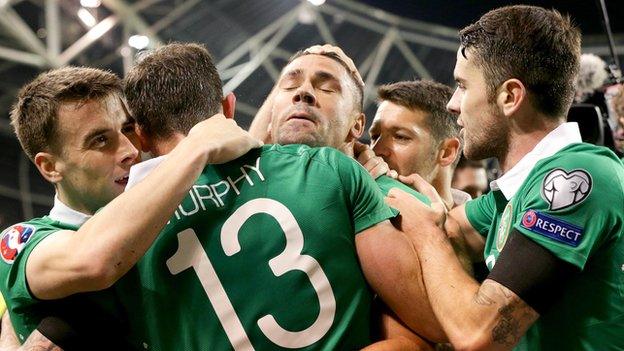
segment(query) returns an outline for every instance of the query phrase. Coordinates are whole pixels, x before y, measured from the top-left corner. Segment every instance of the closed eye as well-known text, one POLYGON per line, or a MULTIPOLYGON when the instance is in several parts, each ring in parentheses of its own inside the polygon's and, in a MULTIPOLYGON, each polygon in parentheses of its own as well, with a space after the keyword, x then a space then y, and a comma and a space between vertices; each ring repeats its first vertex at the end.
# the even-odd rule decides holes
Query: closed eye
POLYGON ((403 135, 399 134, 396 134, 395 133, 394 138, 400 141, 407 141, 412 139, 408 136, 403 135))

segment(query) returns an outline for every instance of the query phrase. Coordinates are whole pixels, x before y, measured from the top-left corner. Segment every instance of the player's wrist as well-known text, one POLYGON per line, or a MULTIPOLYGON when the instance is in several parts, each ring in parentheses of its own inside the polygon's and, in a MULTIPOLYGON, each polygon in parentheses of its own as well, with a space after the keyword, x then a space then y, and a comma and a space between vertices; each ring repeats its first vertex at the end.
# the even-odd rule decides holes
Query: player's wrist
POLYGON ((209 162, 210 158, 215 152, 215 143, 211 142, 206 142, 205 138, 195 134, 196 135, 190 135, 182 141, 181 149, 181 153, 184 159, 193 163, 197 162, 198 163, 205 164, 209 162))

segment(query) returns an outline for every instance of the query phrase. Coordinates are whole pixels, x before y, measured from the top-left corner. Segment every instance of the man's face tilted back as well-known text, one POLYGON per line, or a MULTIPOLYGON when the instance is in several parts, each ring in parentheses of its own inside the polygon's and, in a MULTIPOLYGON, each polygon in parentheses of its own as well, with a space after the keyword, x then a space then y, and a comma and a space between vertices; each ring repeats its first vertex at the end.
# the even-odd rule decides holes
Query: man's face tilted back
POLYGON ((336 148, 340 148, 348 141, 351 129, 358 114, 354 95, 355 85, 345 68, 339 63, 333 59, 325 56, 313 54, 307 54, 297 58, 285 67, 278 83, 277 92, 274 99, 271 123, 271 135, 274 142, 280 144, 288 144, 299 143, 311 146, 328 146, 336 148))

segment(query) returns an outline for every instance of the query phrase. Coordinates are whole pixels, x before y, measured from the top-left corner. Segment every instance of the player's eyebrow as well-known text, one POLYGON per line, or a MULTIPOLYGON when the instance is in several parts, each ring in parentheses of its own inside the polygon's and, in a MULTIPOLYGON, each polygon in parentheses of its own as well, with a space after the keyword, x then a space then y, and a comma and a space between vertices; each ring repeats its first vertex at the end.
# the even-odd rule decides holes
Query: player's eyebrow
POLYGON ((111 128, 98 128, 88 133, 83 139, 83 144, 87 144, 95 137, 106 133, 111 130, 109 129, 111 128))
POLYGON ((283 78, 296 78, 302 75, 303 74, 303 70, 301 69, 295 69, 285 73, 283 78))
POLYGON ((328 72, 324 71, 319 71, 315 72, 315 78, 322 81, 329 80, 333 80, 338 81, 338 78, 336 77, 332 74, 328 72))

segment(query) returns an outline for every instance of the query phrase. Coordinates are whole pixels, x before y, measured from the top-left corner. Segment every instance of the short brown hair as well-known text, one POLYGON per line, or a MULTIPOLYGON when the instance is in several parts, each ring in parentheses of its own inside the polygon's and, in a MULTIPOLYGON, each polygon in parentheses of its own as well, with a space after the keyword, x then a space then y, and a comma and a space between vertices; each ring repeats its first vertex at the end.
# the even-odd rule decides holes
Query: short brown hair
POLYGON ((27 156, 33 161, 35 155, 39 152, 47 150, 59 150, 56 138, 58 130, 58 111, 62 104, 68 102, 85 102, 95 99, 104 99, 113 94, 122 95, 122 87, 120 78, 113 73, 94 68, 80 67, 64 67, 66 68, 55 69, 41 74, 22 88, 18 94, 17 102, 13 106, 10 117, 12 125, 23 149, 27 156))
POLYGON ((311 53, 301 50, 292 55, 287 64, 288 65, 296 59, 302 56, 309 55, 319 55, 327 57, 332 59, 340 63, 347 72, 349 76, 355 85, 356 89, 354 96, 355 98, 354 102, 358 112, 363 112, 363 101, 364 87, 351 71, 347 64, 342 60, 338 54, 331 52, 315 53, 311 53))
POLYGON ((535 109, 550 117, 560 117, 565 115, 574 97, 575 81, 579 68, 581 38, 579 30, 571 22, 570 18, 556 11, 533 6, 518 5, 499 8, 487 13, 475 23, 468 26, 460 31, 461 52, 466 58, 466 50, 475 55, 475 62, 483 71, 490 100, 494 99, 498 87, 505 81, 512 78, 518 79, 525 84, 529 92, 529 96, 535 109))
POLYGON ((156 138, 168 138, 174 133, 187 134, 194 125, 220 112, 223 97, 222 84, 210 53, 203 45, 191 43, 171 43, 155 50, 142 57, 139 61, 130 71, 124 81, 124 91, 131 111, 139 126, 149 135, 156 138))
POLYGON ((381 86, 378 90, 378 98, 383 101, 389 101, 407 108, 411 110, 420 110, 428 114, 427 122, 434 141, 438 144, 447 138, 455 137, 459 138, 460 127, 457 123, 457 117, 453 114, 446 110, 446 105, 453 93, 451 88, 443 84, 427 80, 417 80, 415 81, 404 81, 381 86))

